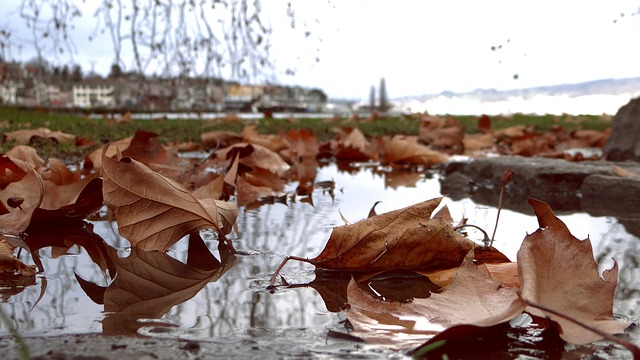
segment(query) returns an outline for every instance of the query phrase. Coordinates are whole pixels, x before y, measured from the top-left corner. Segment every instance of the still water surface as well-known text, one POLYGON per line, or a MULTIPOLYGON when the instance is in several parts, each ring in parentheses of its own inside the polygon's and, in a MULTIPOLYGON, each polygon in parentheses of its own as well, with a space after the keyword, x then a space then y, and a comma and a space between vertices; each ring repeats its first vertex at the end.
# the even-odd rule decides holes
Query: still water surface
MULTIPOLYGON (((440 196, 440 184, 437 176, 426 176, 421 173, 392 173, 378 172, 364 166, 351 172, 340 171, 334 164, 320 168, 316 181, 335 181, 334 193, 318 188, 312 195, 312 204, 290 197, 287 205, 276 203, 241 212, 236 230, 232 235, 235 247, 244 254, 238 256, 237 263, 216 280, 207 284, 175 305, 169 299, 166 311, 157 314, 156 319, 122 319, 104 312, 104 305, 96 304, 79 285, 76 276, 101 286, 107 286, 111 280, 96 264, 83 247, 44 247, 40 252, 45 272, 37 277, 36 283, 15 294, 10 291, 3 292, 0 307, 15 323, 23 335, 45 335, 97 333, 170 337, 227 342, 251 339, 273 343, 280 342, 291 348, 309 348, 311 352, 338 355, 345 351, 379 351, 349 342, 327 339, 328 330, 344 331, 343 315, 328 311, 322 298, 312 287, 281 289, 273 293, 266 290, 270 276, 286 255, 313 257, 320 252, 330 235, 333 227, 344 224, 342 217, 352 223, 365 218, 374 202, 382 201, 375 209, 379 214, 440 196)), ((612 217, 593 217, 580 213, 559 215, 574 235, 581 239, 591 237, 596 258, 607 266, 611 265, 611 257, 618 261, 621 269, 615 311, 636 321, 640 316, 637 311, 640 268, 635 256, 639 251, 638 240, 612 217)), ((532 215, 503 210, 497 232, 495 246, 513 260, 523 237, 537 229, 537 221, 532 215)), ((454 201, 445 198, 443 204, 447 205, 455 221, 463 217, 492 233, 497 209, 467 200, 454 201)), ((90 222, 94 232, 123 257, 132 256, 128 241, 118 236, 112 225, 105 221, 90 222)), ((314 280, 314 268, 309 264, 289 262, 281 273, 290 283, 303 284, 314 280)), ((183 239, 167 253, 174 259, 186 264, 188 242, 183 239)), ((218 258, 217 242, 210 233, 203 232, 202 236, 212 253, 218 258)), ((0 335, 10 334, 6 324, 1 323, 0 335)), ((32 264, 31 256, 23 253, 22 260, 32 264)), ((161 258, 153 261, 174 261, 161 258)))

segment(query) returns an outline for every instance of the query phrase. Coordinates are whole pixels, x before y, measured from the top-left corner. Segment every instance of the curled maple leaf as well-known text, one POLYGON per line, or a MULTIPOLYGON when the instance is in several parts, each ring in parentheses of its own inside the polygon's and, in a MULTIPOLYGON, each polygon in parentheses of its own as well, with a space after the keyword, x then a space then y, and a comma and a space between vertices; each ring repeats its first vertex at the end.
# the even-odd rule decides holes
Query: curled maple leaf
POLYGON ((472 249, 467 255, 452 281, 442 292, 432 294, 427 298, 416 298, 409 302, 392 302, 373 297, 362 289, 352 280, 347 289, 347 298, 351 308, 344 313, 354 327, 352 334, 376 343, 390 343, 405 346, 427 339, 450 327, 465 324, 481 326, 490 326, 508 321, 520 314, 524 306, 515 289, 503 286, 500 282, 490 278, 484 271, 473 263, 474 253, 472 249))
POLYGON ((280 270, 289 259, 307 262, 319 268, 348 271, 381 271, 395 269, 421 269, 452 268, 460 265, 468 252, 476 246, 474 242, 456 233, 448 222, 439 218, 431 218, 432 213, 442 201, 440 197, 387 213, 373 216, 353 224, 335 227, 325 247, 319 255, 312 259, 308 259, 292 256, 287 257, 275 272, 271 280, 273 285, 280 270))
POLYGON ((351 225, 335 227, 322 253, 309 261, 319 268, 359 271, 376 271, 397 268, 447 268, 459 266, 465 256, 475 245, 472 241, 456 233, 450 224, 441 219, 431 219, 431 215, 443 198, 437 198, 384 214, 374 216, 351 225))
POLYGON ((5 133, 4 136, 5 140, 9 141, 13 141, 19 144, 28 144, 32 142, 34 138, 39 137, 51 140, 58 143, 66 143, 75 141, 76 137, 73 135, 59 131, 53 131, 47 128, 41 127, 43 128, 33 129, 19 130, 5 133))
POLYGON ((44 183, 40 175, 35 171, 31 165, 25 162, 2 155, 0 158, 0 183, 5 185, 0 191, 0 234, 13 235, 19 235, 26 229, 31 222, 34 212, 42 203, 44 196, 44 183))
POLYGON ((112 211, 121 235, 129 240, 133 246, 146 250, 157 250, 164 251, 187 234, 205 228, 212 228, 216 230, 221 240, 226 240, 225 235, 231 231, 238 214, 238 207, 232 203, 211 199, 198 199, 182 185, 159 174, 137 161, 127 157, 116 160, 104 155, 109 146, 108 144, 104 147, 102 159, 102 173, 104 178, 103 193, 105 202, 112 211))
MULTIPOLYGON (((529 203, 533 208, 539 223, 539 229, 525 238, 517 255, 522 297, 526 300, 547 307, 607 333, 613 334, 622 332, 628 327, 629 323, 614 319, 612 314, 614 292, 617 285, 618 266, 615 262, 613 268, 604 272, 601 277, 598 271, 598 265, 594 259, 590 239, 580 240, 574 237, 564 223, 556 217, 547 203, 530 198, 529 203)), ((574 322, 536 308, 530 308, 526 310, 537 316, 547 316, 558 323, 562 329, 561 336, 563 340, 575 344, 583 344, 602 339, 602 336, 580 326, 574 322)))

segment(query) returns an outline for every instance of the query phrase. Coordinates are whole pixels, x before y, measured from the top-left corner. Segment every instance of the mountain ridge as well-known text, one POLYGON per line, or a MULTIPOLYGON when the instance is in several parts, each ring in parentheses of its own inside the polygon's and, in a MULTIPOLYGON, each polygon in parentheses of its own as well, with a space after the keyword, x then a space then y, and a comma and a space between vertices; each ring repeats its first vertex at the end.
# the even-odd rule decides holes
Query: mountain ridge
POLYGON ((599 94, 604 94, 615 95, 627 93, 636 93, 640 92, 640 77, 633 77, 631 78, 614 78, 594 80, 585 82, 554 85, 516 89, 502 90, 492 89, 494 88, 485 89, 479 88, 469 92, 459 92, 445 91, 435 94, 428 94, 398 98, 398 100, 406 100, 411 99, 420 101, 424 101, 439 97, 477 97, 486 100, 501 100, 510 97, 522 97, 526 99, 538 95, 567 95, 571 97, 599 94))

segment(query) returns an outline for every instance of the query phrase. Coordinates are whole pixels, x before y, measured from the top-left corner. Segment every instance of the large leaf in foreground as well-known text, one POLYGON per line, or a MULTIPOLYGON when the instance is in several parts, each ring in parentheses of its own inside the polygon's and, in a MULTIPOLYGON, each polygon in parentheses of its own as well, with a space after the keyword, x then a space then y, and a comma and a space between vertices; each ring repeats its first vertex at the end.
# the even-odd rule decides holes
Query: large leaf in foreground
POLYGON ((515 288, 505 287, 498 281, 492 279, 473 263, 473 251, 470 251, 451 283, 440 293, 433 293, 427 298, 416 298, 409 302, 393 302, 375 298, 363 290, 353 281, 348 285, 347 294, 350 310, 345 313, 355 330, 352 334, 373 342, 393 344, 401 348, 427 339, 439 332, 453 326, 467 324, 482 326, 490 326, 510 320, 521 313, 525 305, 520 299, 515 288))
POLYGON ((319 268, 355 271, 376 271, 400 268, 418 269, 425 268, 450 268, 459 266, 466 255, 475 246, 472 241, 456 233, 450 224, 441 219, 431 219, 431 214, 443 198, 436 198, 401 209, 368 218, 353 224, 334 228, 331 236, 321 254, 308 261, 319 268))
POLYGON ((120 234, 129 240, 133 246, 146 250, 157 250, 164 251, 188 233, 206 228, 214 228, 222 238, 231 231, 238 214, 237 206, 232 203, 210 199, 202 200, 197 198, 182 185, 155 172, 144 165, 130 158, 124 157, 118 161, 103 154, 102 161, 104 182, 103 194, 106 204, 113 212, 120 234))
MULTIPOLYGON (((550 207, 542 201, 532 199, 528 200, 534 210, 539 222, 539 229, 525 238, 517 255, 522 296, 525 300, 537 303, 611 334, 622 333, 629 323, 612 319, 613 298, 617 282, 618 268, 616 263, 612 269, 604 272, 601 277, 598 272, 598 266, 593 257, 593 250, 589 239, 579 240, 572 235, 566 225, 554 215, 550 207)), ((583 344, 598 340, 602 337, 560 317, 536 309, 528 308, 527 311, 539 316, 546 316, 559 323, 562 329, 561 336, 565 341, 575 344, 583 344)))

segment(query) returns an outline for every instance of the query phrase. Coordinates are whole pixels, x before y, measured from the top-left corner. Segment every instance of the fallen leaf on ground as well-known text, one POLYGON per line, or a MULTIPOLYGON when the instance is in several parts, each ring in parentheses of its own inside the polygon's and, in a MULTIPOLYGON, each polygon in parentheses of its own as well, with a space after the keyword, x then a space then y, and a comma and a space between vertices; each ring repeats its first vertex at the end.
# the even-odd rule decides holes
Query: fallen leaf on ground
POLYGON ((481 326, 490 326, 508 321, 521 313, 525 305, 520 299, 516 289, 503 286, 500 282, 492 279, 473 263, 473 251, 470 251, 450 284, 440 293, 433 293, 427 298, 416 298, 409 302, 386 301, 376 298, 364 291, 352 280, 347 289, 347 297, 350 307, 345 314, 355 329, 350 334, 375 343, 384 343, 403 348, 415 345, 450 327, 463 324, 481 326))
POLYGON ((135 132, 134 136, 131 140, 128 147, 122 151, 122 156, 132 158, 149 167, 164 176, 177 180, 179 179, 186 169, 182 167, 183 161, 175 152, 170 152, 159 142, 155 138, 159 135, 155 133, 140 130, 135 132))
POLYGON ((244 143, 239 143, 216 152, 216 156, 219 161, 227 161, 227 153, 234 151, 234 149, 243 148, 252 149, 252 151, 248 151, 246 156, 243 156, 244 153, 239 153, 239 163, 249 167, 262 167, 280 176, 281 176, 291 167, 277 153, 263 146, 244 143))
POLYGON ((31 164, 34 169, 38 169, 43 166, 47 163, 37 154, 37 150, 31 146, 25 145, 16 145, 4 154, 13 159, 17 159, 31 164))
MULTIPOLYGON (((222 240, 232 229, 239 211, 235 204, 212 199, 200 200, 183 186, 157 173, 140 163, 130 158, 123 158, 119 161, 103 155, 102 161, 104 182, 103 193, 105 203, 113 212, 120 234, 131 242, 132 246, 147 250, 157 250, 164 251, 187 234, 205 228, 214 228, 222 240)), ((105 145, 104 151, 108 149, 109 145, 105 145)))
POLYGON ((425 146, 418 143, 417 137, 405 136, 387 136, 371 140, 380 153, 380 160, 382 164, 390 164, 395 163, 417 165, 425 165, 429 166, 446 162, 449 159, 447 155, 438 151, 432 150, 425 146))
POLYGON ((222 149, 243 141, 242 136, 234 132, 226 131, 209 131, 201 134, 201 140, 203 143, 205 148, 210 149, 222 149))
POLYGON ((216 177, 204 185, 195 189, 193 192, 194 196, 200 199, 211 198, 220 200, 224 193, 224 177, 220 175, 211 175, 216 177))
POLYGON ((13 278, 17 276, 30 277, 35 278, 35 269, 24 263, 15 257, 14 253, 14 249, 5 239, 0 239, 0 284, 2 283, 1 279, 13 278))
POLYGON ((441 219, 431 219, 431 215, 443 198, 437 198, 402 209, 375 216, 350 225, 341 226, 334 229, 324 249, 317 257, 310 259, 310 263, 320 268, 356 271, 367 271, 388 270, 396 268, 416 269, 423 268, 450 268, 459 266, 466 255, 475 246, 472 241, 454 232, 450 224, 441 219))
POLYGON ((5 187, 0 190, 0 234, 15 235, 19 235, 27 228, 31 221, 34 212, 41 204, 43 200, 45 187, 41 176, 27 163, 4 156, 0 154, 0 183, 5 187))
POLYGON ((250 125, 244 127, 241 133, 244 142, 264 147, 276 153, 289 147, 289 144, 282 135, 273 135, 271 134, 267 135, 258 133, 255 129, 256 125, 250 125))
POLYGON ((330 149, 337 161, 360 161, 377 160, 375 152, 371 145, 359 129, 348 127, 333 128, 333 130, 336 134, 335 138, 330 141, 330 149))
POLYGON ((433 117, 429 117, 422 120, 419 126, 418 138, 420 142, 428 145, 431 149, 447 153, 448 154, 458 154, 464 152, 463 139, 464 135, 461 123, 455 119, 447 119, 443 121, 432 121, 433 117))
POLYGON ((70 184, 76 182, 80 180, 80 172, 73 172, 67 167, 65 163, 58 159, 54 158, 50 158, 46 167, 43 167, 38 170, 44 180, 49 181, 56 185, 65 185, 70 184))
MULTIPOLYGON (((618 268, 615 262, 612 269, 604 271, 601 277, 598 271, 598 266, 593 257, 593 250, 589 239, 579 240, 572 235, 566 225, 554 215, 550 207, 542 201, 531 199, 529 201, 534 210, 539 222, 539 229, 525 238, 517 255, 522 297, 526 300, 537 303, 611 334, 622 333, 630 324, 626 322, 614 319, 612 311, 614 294, 617 284, 618 268)), ((542 317, 546 316, 557 322, 562 330, 560 335, 564 341, 574 344, 583 344, 599 340, 601 336, 560 317, 547 313, 536 308, 527 308, 527 312, 542 317)))
POLYGON ((44 181, 44 196, 40 205, 33 215, 33 220, 49 220, 58 219, 63 220, 69 218, 83 218, 96 212, 103 206, 102 183, 102 179, 92 175, 70 184, 58 186, 49 181, 44 181))
POLYGON ((133 136, 116 141, 112 142, 105 152, 104 147, 96 149, 85 157, 84 165, 83 165, 85 169, 100 169, 102 166, 102 157, 104 151, 106 156, 113 158, 120 152, 120 153, 129 146, 133 138, 133 136))
POLYGON ((62 143, 73 142, 75 141, 76 136, 58 131, 53 131, 47 128, 37 128, 39 129, 20 130, 12 132, 8 132, 4 134, 5 140, 9 141, 13 141, 17 144, 21 144, 23 145, 28 144, 32 141, 34 137, 39 137, 52 140, 58 143, 62 143))
POLYGON ((491 118, 483 113, 478 119, 477 128, 479 132, 484 134, 489 133, 492 131, 492 125, 491 118))

